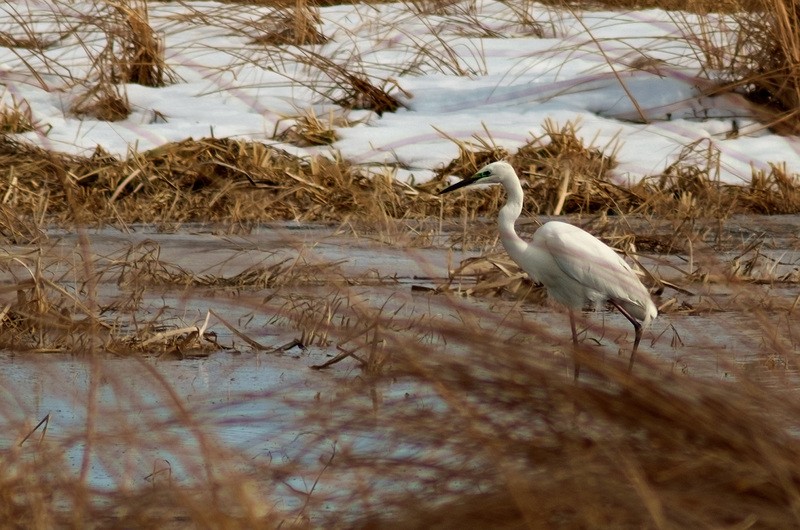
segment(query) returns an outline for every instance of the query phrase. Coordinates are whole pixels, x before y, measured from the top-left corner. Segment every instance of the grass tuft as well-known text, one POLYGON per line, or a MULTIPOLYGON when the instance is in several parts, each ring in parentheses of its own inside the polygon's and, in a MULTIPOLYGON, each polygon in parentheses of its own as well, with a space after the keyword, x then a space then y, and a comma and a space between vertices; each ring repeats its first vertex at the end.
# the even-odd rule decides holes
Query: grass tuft
POLYGON ((326 37, 317 29, 322 22, 316 5, 310 3, 306 0, 295 0, 293 8, 289 8, 288 1, 285 6, 275 6, 273 10, 254 25, 259 34, 252 39, 252 43, 272 46, 289 45, 301 46, 306 45, 322 44, 327 41, 326 37))
MULTIPOLYGON (((334 117, 333 112, 329 114, 327 121, 322 121, 311 108, 310 109, 294 119, 294 123, 280 132, 272 136, 277 140, 302 147, 329 145, 335 142, 338 138, 334 127, 345 127, 350 125, 344 117, 334 117)), ((276 124, 276 129, 280 124, 280 120, 276 124)))
POLYGON ((33 113, 27 101, 23 100, 18 101, 12 94, 9 102, 7 97, 0 97, 0 134, 17 134, 35 130, 37 129, 34 123, 33 113))

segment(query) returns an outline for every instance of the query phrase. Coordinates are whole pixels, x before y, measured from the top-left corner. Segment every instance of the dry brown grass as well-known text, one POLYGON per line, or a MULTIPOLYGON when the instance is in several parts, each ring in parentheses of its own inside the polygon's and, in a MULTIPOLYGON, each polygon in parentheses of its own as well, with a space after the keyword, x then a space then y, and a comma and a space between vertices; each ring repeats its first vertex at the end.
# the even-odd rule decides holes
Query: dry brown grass
POLYGON ((351 57, 345 62, 334 60, 309 49, 299 48, 290 54, 298 63, 306 65, 318 73, 320 79, 313 90, 327 100, 344 109, 363 110, 373 111, 379 116, 386 112, 393 112, 405 106, 399 97, 392 92, 399 92, 406 97, 410 95, 402 89, 396 80, 389 78, 377 80, 358 70, 363 70, 363 65, 351 57))
POLYGON ((797 3, 792 0, 731 0, 716 6, 702 6, 691 10, 700 16, 699 23, 693 18, 676 15, 687 42, 693 46, 710 78, 704 90, 709 95, 731 92, 742 94, 750 103, 748 110, 765 127, 780 134, 797 134, 800 129, 797 108, 800 101, 800 46, 796 37, 800 28, 800 14, 797 3), (723 18, 716 15, 720 12, 728 13, 723 18))
MULTIPOLYGON (((325 119, 320 119, 312 108, 291 120, 295 122, 278 133, 274 133, 273 138, 281 142, 285 142, 302 147, 329 145, 338 139, 335 129, 337 127, 346 127, 350 125, 344 117, 335 117, 332 111, 325 119)), ((281 119, 276 124, 276 132, 281 123, 281 119)))
POLYGON ((0 134, 16 134, 36 130, 33 114, 29 104, 24 100, 18 101, 13 96, 10 98, 0 97, 0 134))
MULTIPOLYGON (((167 419, 95 434, 88 419, 86 433, 66 439, 30 426, 0 452, 0 528, 118 527, 203 528, 455 528, 792 527, 800 525, 800 466, 795 329, 798 301, 745 287, 766 285, 790 288, 800 282, 797 269, 780 273, 763 240, 736 245, 723 237, 723 221, 738 213, 800 213, 800 183, 779 166, 755 175, 749 188, 724 185, 719 178, 719 158, 710 143, 691 144, 665 172, 627 189, 608 177, 615 158, 581 141, 574 125, 547 124, 545 134, 512 154, 487 141, 459 144, 462 153, 431 182, 416 187, 397 182, 389 170, 372 174, 337 157, 301 159, 262 143, 213 138, 183 141, 120 159, 99 150, 89 158, 51 153, 0 136, 0 232, 6 242, 35 246, 39 253, 4 256, 1 266, 15 269, 0 310, 0 347, 17 351, 123 354, 183 358, 229 349, 207 328, 210 316, 254 350, 273 352, 298 346, 328 349, 333 355, 315 369, 346 363, 359 369, 306 401, 290 387, 278 399, 294 406, 307 455, 323 455, 311 465, 242 457, 214 438, 219 424, 177 396, 149 364, 136 374, 93 373, 91 385, 116 388, 122 378, 153 381, 169 412, 167 419), (494 227, 475 218, 493 216, 504 201, 498 188, 441 199, 434 194, 452 174, 467 177, 486 162, 506 157, 525 181, 527 214, 579 213, 592 231, 622 250, 690 255, 673 292, 714 284, 737 290, 724 304, 711 297, 691 305, 679 297, 661 300, 661 312, 683 315, 737 311, 747 314, 765 346, 757 351, 733 351, 710 378, 687 377, 646 356, 629 375, 624 360, 609 356, 586 340, 579 355, 591 374, 576 386, 569 374, 571 354, 557 347, 561 330, 550 330, 518 308, 490 312, 473 299, 510 295, 527 305, 544 303, 544 294, 504 255, 491 254, 460 263, 440 291, 470 294, 470 301, 431 295, 428 312, 405 314, 392 278, 344 278, 337 264, 266 256, 266 263, 228 275, 197 274, 161 258, 159 246, 148 242, 91 264, 45 263, 45 227, 145 223, 221 222, 240 226, 276 219, 335 223, 358 232, 410 231, 409 220, 463 220, 465 230, 449 232, 451 245, 495 247, 494 227), (193 483, 173 482, 171 462, 156 462, 135 487, 114 483, 111 491, 93 490, 69 468, 67 452, 78 447, 113 463, 121 445, 131 451, 154 445, 200 456, 198 466, 183 466, 193 483), (212 305, 230 299, 296 339, 277 349, 248 337, 240 322, 226 322, 211 310, 198 320, 174 318, 165 301, 149 306, 147 301, 165 292, 175 297, 200 299, 212 305), (299 508, 283 511, 271 496, 297 475, 310 479, 299 508), (100 279, 116 285, 121 295, 107 304, 93 290, 100 279), (348 285, 388 285, 391 292, 369 297, 348 285), (713 258, 719 248, 740 250, 731 263, 713 258), (733 359, 756 358, 746 369, 733 359), (334 485, 315 492, 317 479, 334 485)), ((126 115, 120 80, 165 81, 160 45, 147 24, 146 7, 117 6, 116 21, 130 32, 121 60, 107 54, 81 111, 112 119, 126 115)), ((389 113, 403 103, 389 93, 400 88, 350 71, 347 63, 304 56, 333 83, 324 96, 345 106, 389 113)), ((280 9, 295 8, 292 31, 283 33, 261 20, 266 45, 307 43, 319 38, 313 8, 300 1, 280 9)), ((285 132, 284 141, 322 145, 333 141, 332 126, 310 113, 285 132)), ((791 95, 791 84, 767 76, 766 90, 791 95)), ((227 397, 242 404, 274 397, 257 391, 227 397)), ((450 3, 413 2, 416 10, 448 10, 450 3)), ((137 406, 149 388, 116 396, 137 406)), ((12 125, 24 123, 25 112, 7 118, 12 125)), ((656 290, 663 279, 656 275, 646 281, 656 290)), ((259 419, 247 419, 239 425, 258 428, 259 419)))
MULTIPOLYGON (((389 174, 369 175, 343 161, 320 157, 304 160, 257 142, 215 139, 189 140, 165 146, 121 160, 98 151, 89 158, 49 153, 6 138, 0 138, 0 157, 3 175, 2 193, 6 208, 13 208, 17 216, 43 216, 61 222, 75 220, 86 223, 109 222, 151 222, 224 221, 239 223, 279 219, 318 221, 370 220, 403 217, 411 196, 418 196, 419 192, 397 181, 389 174), (63 181, 81 206, 78 220, 67 207, 63 181)), ((426 201, 434 210, 435 199, 426 201)))
POLYGON ((800 197, 798 197, 797 189, 800 184, 798 177, 787 173, 785 166, 771 165, 769 173, 759 172, 754 174, 748 191, 742 194, 741 201, 747 203, 746 209, 767 214, 784 214, 797 212, 800 207, 800 197))
MULTIPOLYGON (((298 345, 316 343, 316 324, 309 328, 304 320, 317 318, 318 310, 297 309, 298 301, 280 293, 302 288, 343 286, 360 281, 357 277, 345 278, 339 269, 340 262, 328 262, 306 258, 303 253, 290 256, 266 253, 258 264, 229 275, 196 273, 162 259, 160 245, 148 240, 108 256, 93 258, 92 275, 88 278, 82 265, 76 265, 70 256, 60 257, 48 245, 28 254, 6 255, 0 262, 0 269, 12 280, 1 289, 7 301, 0 308, 0 348, 17 352, 42 353, 71 352, 77 354, 100 350, 118 355, 139 355, 183 358, 205 356, 212 352, 236 349, 230 344, 221 344, 213 332, 208 331, 209 320, 223 319, 209 310, 194 321, 177 316, 169 309, 169 303, 154 298, 153 292, 169 297, 214 298, 221 292, 245 293, 269 290, 276 306, 283 300, 278 313, 297 314, 302 317, 295 325, 299 332, 298 345), (98 285, 114 285, 115 296, 92 297, 98 285)), ((233 333, 240 331, 235 325, 224 323, 233 333)), ((240 337, 251 345, 257 344, 239 333, 240 337)), ((384 281, 371 278, 372 285, 384 281)))
MULTIPOLYGON (((157 443, 200 453, 200 463, 188 470, 197 482, 188 486, 171 477, 177 462, 155 461, 143 485, 105 492, 82 490, 64 462, 66 451, 83 438, 64 440, 28 427, 29 439, 1 455, 0 494, 7 518, 33 528, 80 527, 89 519, 100 529, 130 525, 207 526, 236 528, 329 526, 367 528, 491 527, 618 527, 659 525, 701 528, 755 521, 763 528, 786 528, 798 519, 794 503, 800 496, 797 434, 798 406, 791 325, 796 316, 788 305, 748 306, 741 297, 726 310, 747 311, 761 329, 774 356, 767 358, 762 351, 730 351, 717 369, 734 378, 695 378, 676 373, 664 362, 644 355, 631 376, 624 361, 585 341, 581 355, 589 375, 576 386, 569 373, 571 354, 556 346, 561 329, 550 329, 518 308, 490 310, 474 301, 432 296, 427 312, 403 312, 403 303, 391 296, 364 296, 363 290, 331 285, 328 267, 275 259, 276 266, 218 278, 194 274, 162 260, 159 247, 150 241, 97 261, 93 268, 103 281, 117 283, 123 298, 136 299, 136 290, 173 290, 214 303, 222 301, 206 289, 236 287, 236 292, 267 290, 268 296, 236 298, 242 309, 269 316, 267 325, 293 329, 299 339, 291 345, 325 349, 337 353, 318 369, 342 362, 358 367, 358 377, 341 380, 331 392, 307 399, 281 394, 279 399, 292 404, 305 434, 300 454, 324 455, 310 464, 238 457, 209 434, 219 427, 199 410, 176 403, 174 417, 152 420, 145 429, 107 428, 93 442, 96 455, 114 455, 120 443, 132 450, 157 443), (301 509, 277 510, 267 498, 296 474, 321 480, 319 493, 312 486, 301 509), (740 356, 760 359, 749 369, 733 361, 740 356), (193 434, 187 439, 169 434, 177 424, 193 434), (267 270, 283 272, 273 281, 263 281, 267 270), (336 439, 334 455, 324 452, 336 439)), ((13 260, 33 281, 18 280, 7 292, 22 292, 0 320, 0 331, 26 320, 31 331, 7 330, 6 338, 74 336, 68 351, 87 350, 76 337, 109 336, 125 326, 108 324, 111 314, 135 311, 135 307, 101 307, 103 323, 85 305, 83 287, 71 295, 51 278, 58 267, 41 265, 38 256, 18 256, 13 260)), ((104 351, 182 358, 220 350, 201 322, 181 328, 166 321, 162 313, 140 322, 125 352, 112 339, 101 345, 104 351)), ((756 244, 742 249, 736 280, 799 281, 760 276, 771 266, 756 244)), ((480 285, 487 269, 474 260, 462 272, 479 276, 471 295, 495 294, 499 286, 480 285)), ((233 403, 275 398, 257 391, 228 397, 233 403)), ((496 255, 482 261, 508 274, 513 264, 496 255)), ((258 429, 260 418, 225 420, 225 424, 258 429)), ((149 393, 154 367, 134 375, 149 393)), ((124 375, 106 371, 103 384, 116 389, 124 375)), ((710 280, 687 275, 684 287, 710 280)), ((517 275, 518 293, 531 287, 517 275)), ((541 303, 540 290, 525 302, 541 303)), ((59 279, 80 273, 61 270, 59 279)), ((138 399, 117 393, 117 399, 138 399)))
MULTIPOLYGON (((164 411, 174 415, 183 430, 182 436, 169 433, 169 425, 156 419, 145 420, 144 429, 139 430, 131 424, 117 424, 104 418, 98 418, 99 430, 83 436, 64 437, 59 424, 59 412, 49 413, 37 427, 14 424, 0 458, 3 464, 0 474, 0 497, 2 501, 0 527, 4 529, 28 528, 36 530, 59 528, 118 528, 122 527, 179 529, 184 528, 306 528, 302 518, 290 515, 266 503, 255 478, 229 464, 238 456, 222 446, 214 436, 203 431, 207 428, 185 405, 172 401, 175 396, 156 373, 142 365, 144 369, 137 371, 138 383, 166 401, 164 411), (73 471, 69 452, 93 451, 94 456, 110 468, 121 469, 110 455, 121 442, 134 452, 153 444, 163 449, 183 444, 199 446, 200 463, 193 462, 192 450, 174 453, 172 461, 156 458, 151 464, 137 470, 137 482, 144 485, 132 488, 111 483, 112 488, 95 488, 78 479, 73 471), (184 471, 192 476, 192 484, 181 483, 184 471)), ((124 378, 110 371, 104 375, 107 382, 118 387, 124 378)), ((264 465, 259 472, 267 473, 274 484, 280 484, 280 477, 264 465)), ((137 397, 129 393, 123 397, 137 404, 137 397)))
MULTIPOLYGON (((577 135, 578 129, 570 121, 562 127, 549 121, 544 124, 545 135, 533 139, 513 154, 488 142, 481 142, 472 145, 463 143, 459 144, 461 155, 440 171, 436 186, 444 187, 443 181, 450 175, 470 176, 484 165, 495 160, 505 159, 513 166, 522 180, 526 195, 526 211, 531 214, 594 213, 608 210, 620 212, 630 211, 639 202, 632 192, 611 182, 608 172, 616 166, 613 156, 604 155, 597 147, 584 145, 577 135)), ((460 209, 462 199, 467 202, 466 206, 471 215, 486 215, 495 213, 504 201, 501 189, 494 188, 477 195, 462 197, 451 206, 446 215, 463 215, 464 211, 460 209)))
MULTIPOLYGON (((309 452, 333 439, 359 440, 341 443, 325 472, 337 486, 309 500, 314 509, 332 505, 349 507, 324 517, 324 525, 363 528, 430 528, 671 527, 711 528, 750 523, 762 528, 794 526, 800 517, 795 505, 800 497, 800 470, 798 466, 796 369, 790 368, 797 343, 789 330, 795 315, 783 309, 747 309, 764 332, 773 336, 777 364, 762 356, 753 368, 738 364, 727 353, 716 369, 728 379, 688 377, 649 357, 629 376, 624 357, 608 356, 587 341, 580 354, 592 367, 592 376, 576 385, 569 376, 570 353, 554 352, 550 345, 560 330, 550 330, 535 317, 523 318, 512 309, 490 311, 477 308, 475 302, 452 302, 447 311, 458 316, 455 322, 436 316, 438 306, 426 320, 405 328, 376 310, 362 316, 363 325, 382 327, 378 342, 365 333, 361 349, 377 342, 389 361, 330 402, 307 411, 306 423, 323 428, 308 445, 309 452), (438 340, 427 339, 432 328, 438 340)), ((328 328, 328 338, 339 344, 355 329, 344 329, 328 328)), ((497 268, 508 264, 495 258, 497 268)), ((369 364, 358 359, 365 372, 369 364)))
POLYGON ((114 53, 116 60, 110 65, 111 79, 113 83, 133 83, 151 87, 159 87, 173 81, 173 74, 165 62, 163 44, 150 24, 147 3, 140 0, 134 0, 119 4, 109 4, 111 17, 101 26, 111 44, 118 46, 114 53))
POLYGON ((772 119, 768 120, 767 125, 780 132, 796 135, 800 130, 800 45, 797 36, 800 32, 800 7, 794 0, 757 0, 751 11, 740 12, 734 15, 739 28, 738 46, 726 59, 727 80, 735 88, 741 91, 752 101, 772 114, 772 119))
MULTIPOLYGON (((320 20, 316 5, 311 5, 305 0, 293 2, 267 2, 268 13, 254 21, 240 12, 231 12, 225 8, 208 9, 184 4, 185 13, 175 16, 176 20, 185 19, 200 20, 207 26, 220 29, 228 34, 240 36, 255 45, 237 51, 221 50, 224 54, 232 56, 233 61, 218 71, 219 75, 224 76, 243 68, 255 67, 267 70, 282 77, 289 83, 303 86, 318 98, 314 103, 332 103, 346 110, 370 110, 379 115, 404 107, 403 98, 411 97, 392 76, 377 76, 363 58, 358 48, 345 44, 333 49, 322 49, 313 45, 325 43, 326 38, 319 30, 320 20), (300 75, 297 68, 287 68, 286 64, 296 64, 304 73, 300 75)), ((391 70, 403 71, 402 66, 391 70)))
MULTIPOLYGON (((363 363, 364 376, 340 383, 334 392, 313 398, 287 397, 297 412, 305 437, 297 452, 322 456, 304 464, 237 456, 217 443, 210 432, 216 425, 191 409, 174 413, 191 434, 189 441, 165 434, 177 421, 148 423, 148 433, 121 428, 104 431, 95 443, 96 454, 113 453, 115 443, 125 443, 129 450, 141 444, 201 444, 201 465, 190 468, 198 483, 185 487, 170 469, 178 462, 155 461, 144 486, 110 492, 86 491, 91 502, 84 505, 64 461, 69 442, 37 430, 22 445, 4 453, 0 488, 5 518, 32 528, 77 527, 89 520, 98 528, 157 525, 165 528, 216 527, 236 528, 309 527, 390 528, 689 527, 701 529, 752 523, 761 528, 785 528, 797 525, 800 472, 798 466, 796 372, 774 364, 751 372, 731 364, 720 368, 736 375, 727 381, 686 377, 644 357, 633 373, 628 375, 624 359, 603 355, 587 342, 583 353, 592 375, 576 386, 568 372, 569 361, 548 347, 557 331, 547 331, 534 319, 477 309, 473 302, 444 305, 465 321, 451 322, 431 314, 425 323, 362 307, 361 322, 346 327, 328 326, 328 338, 363 363), (300 508, 277 510, 269 496, 296 474, 309 478, 300 508), (81 515, 57 508, 54 497, 64 506, 79 506, 81 515), (382 369, 368 368, 371 352, 382 369), (439 341, 425 339, 432 329, 439 341), (483 329, 467 325, 473 318, 483 329)), ((258 428, 260 419, 229 419, 225 424, 258 428)), ((231 400, 268 400, 270 395, 251 392, 231 400)), ((330 302, 340 301, 337 315, 348 305, 340 291, 330 302)), ((105 373, 106 384, 115 384, 116 375, 105 373)))
MULTIPOLYGON (((56 154, 0 136, 0 197, 12 226, 25 219, 89 223, 179 223, 195 221, 245 224, 268 220, 329 221, 344 223, 370 223, 374 227, 385 227, 394 220, 465 218, 494 215, 504 201, 501 189, 493 188, 442 200, 434 195, 450 175, 469 176, 486 162, 506 158, 522 178, 526 192, 526 214, 558 214, 659 215, 667 218, 721 220, 738 213, 800 213, 800 186, 797 178, 775 165, 769 174, 755 174, 750 188, 720 183, 716 148, 702 141, 690 147, 661 175, 648 178, 629 188, 615 183, 609 175, 615 161, 593 146, 584 146, 570 123, 563 127, 548 124, 548 132, 511 154, 490 144, 460 144, 462 154, 429 182, 414 187, 397 181, 389 171, 371 174, 340 159, 319 156, 304 160, 262 143, 222 139, 188 140, 131 155, 122 161, 99 150, 90 157, 56 154), (81 207, 77 219, 65 201, 69 190, 81 207)), ((319 122, 309 123, 306 131, 294 127, 292 134, 320 138, 319 122)), ((8 237, 14 237, 10 226, 4 227, 8 237)))
MULTIPOLYGON (((800 518, 796 510, 800 472, 797 467, 798 445, 793 432, 798 403, 794 393, 765 387, 747 378, 731 384, 695 380, 678 375, 643 370, 629 377, 619 362, 594 363, 595 378, 591 384, 574 385, 559 367, 529 342, 525 347, 461 329, 443 329, 449 344, 460 344, 462 355, 443 356, 419 346, 401 362, 410 376, 435 392, 439 405, 411 412, 408 400, 384 403, 379 413, 392 447, 413 447, 414 451, 344 456, 333 470, 354 469, 403 482, 422 476, 420 492, 406 491, 382 497, 380 510, 366 510, 361 528, 453 528, 479 526, 495 528, 569 527, 574 528, 682 527, 703 528, 754 524, 762 529, 795 526, 800 518)), ((532 325, 523 332, 541 338, 544 331, 532 325)), ((348 428, 363 425, 348 415, 348 428)), ((362 491, 347 500, 357 502, 367 495, 362 491)), ((336 420, 329 420, 331 431, 337 428, 336 420)), ((357 407, 355 399, 346 405, 357 407)))
MULTIPOLYGON (((800 491, 796 435, 798 412, 792 324, 797 317, 787 300, 751 304, 742 296, 720 311, 746 311, 761 330, 766 346, 756 351, 730 351, 707 378, 685 376, 645 354, 630 376, 625 361, 585 340, 580 354, 589 374, 576 386, 570 377, 571 353, 557 345, 563 329, 549 329, 519 306, 491 310, 473 300, 432 296, 425 311, 403 312, 404 301, 394 299, 395 287, 374 296, 349 287, 334 267, 296 260, 218 277, 196 274, 161 259, 159 246, 149 242, 98 260, 92 267, 103 281, 116 284, 128 307, 97 305, 102 318, 93 312, 80 285, 71 295, 61 283, 83 270, 40 265, 38 256, 15 256, 23 273, 7 292, 22 292, 0 320, 0 338, 21 341, 28 335, 54 341, 70 334, 69 352, 92 351, 89 341, 101 339, 100 351, 182 358, 221 351, 203 322, 176 324, 165 310, 125 326, 123 317, 141 308, 145 292, 176 292, 217 305, 224 300, 212 291, 236 292, 240 308, 266 318, 266 326, 290 330, 298 338, 284 347, 320 348, 335 354, 317 368, 343 363, 358 370, 309 399, 298 397, 309 388, 290 388, 276 397, 293 406, 304 436, 298 453, 322 456, 303 462, 237 456, 211 434, 222 424, 256 429, 270 418, 211 420, 204 411, 176 401, 173 415, 134 430, 125 422, 95 438, 93 451, 112 462, 121 443, 130 450, 160 444, 200 458, 187 472, 196 481, 188 486, 172 476, 173 461, 156 461, 144 474, 139 465, 137 486, 105 491, 83 490, 64 461, 66 451, 85 442, 85 437, 63 439, 36 430, 20 447, 1 454, 0 493, 7 516, 30 527, 83 526, 88 519, 100 528, 147 524, 171 527, 421 527, 638 527, 658 524, 702 528, 756 521, 763 528, 791 527, 799 516, 793 507, 800 491), (302 508, 279 510, 269 498, 297 474, 308 478, 302 508), (749 368, 735 362, 743 356, 757 359, 749 368), (192 436, 171 434, 178 426, 192 436)), ((491 269, 513 277, 512 264, 500 256, 464 263, 463 275, 473 274, 472 296, 494 295, 502 289, 529 292, 531 284, 518 275, 507 285, 487 285, 491 269)), ((800 278, 769 278, 770 261, 756 244, 742 249, 731 288, 756 280, 797 282, 800 278)), ((115 389, 121 379, 137 377, 137 394, 115 394, 135 404, 157 370, 151 367, 135 374, 106 371, 98 380, 115 389)), ((684 288, 725 280, 725 264, 710 261, 703 274, 685 275, 684 288)), ((227 398, 242 403, 277 398, 257 389, 227 398)), ((532 290, 525 304, 542 303, 541 290, 532 290)), ((687 315, 688 309, 675 307, 669 311, 687 315)), ((634 231, 651 232, 645 222, 634 231)))
MULTIPOLYGON (((768 175, 756 173, 749 188, 720 182, 719 151, 710 142, 702 140, 685 147, 676 160, 659 175, 646 178, 631 187, 615 183, 609 171, 615 167, 613 156, 604 155, 597 147, 584 145, 574 125, 568 122, 563 128, 548 122, 544 137, 536 138, 512 155, 488 142, 473 144, 460 144, 461 155, 439 172, 439 179, 422 187, 426 189, 443 189, 446 176, 456 174, 466 178, 486 163, 503 158, 512 164, 523 182, 526 198, 524 214, 592 214, 657 216, 668 219, 718 221, 743 213, 797 213, 800 196, 800 182, 796 175, 790 175, 775 165, 768 175)), ((447 199, 443 212, 444 217, 467 216, 471 218, 495 214, 504 201, 501 189, 492 188, 447 199)))
MULTIPOLYGON (((164 50, 160 39, 150 25, 146 2, 134 0, 121 3, 97 2, 89 13, 71 14, 77 19, 71 22, 89 34, 100 33, 105 43, 98 51, 90 54, 92 62, 87 76, 81 83, 82 87, 72 103, 71 111, 79 116, 90 116, 103 121, 118 121, 126 118, 132 110, 124 88, 124 83, 134 83, 157 88, 175 79, 164 60, 164 50)), ((86 43, 83 47, 90 51, 93 45, 86 43)))
MULTIPOLYGON (((728 0, 720 1, 696 0, 686 1, 659 0, 653 1, 631 0, 568 1, 556 0, 543 3, 566 8, 576 14, 578 9, 605 10, 618 10, 654 8, 676 12, 672 15, 678 26, 683 28, 683 39, 694 48, 694 53, 701 61, 701 68, 710 79, 698 81, 707 95, 715 95, 733 92, 743 95, 750 103, 747 110, 765 127, 780 134, 797 134, 800 129, 800 114, 797 110, 800 103, 800 45, 796 36, 800 31, 800 8, 795 0, 728 0)), ((632 104, 638 106, 632 95, 628 94, 632 104)), ((619 65, 609 64, 613 70, 619 65)))
POLYGON ((290 44, 299 46, 303 45, 323 43, 328 39, 317 29, 321 22, 317 6, 310 3, 306 0, 293 0, 295 1, 275 2, 276 9, 264 17, 253 26, 259 34, 253 37, 253 43, 268 45, 281 45, 290 44))
POLYGON ((163 43, 150 24, 146 2, 139 0, 129 0, 119 3, 96 1, 75 5, 57 2, 41 10, 16 9, 10 6, 6 12, 19 25, 10 32, 0 35, 0 41, 11 48, 25 48, 29 53, 15 53, 34 81, 43 89, 49 91, 57 88, 71 93, 70 111, 77 116, 87 116, 106 121, 117 121, 127 117, 131 110, 123 84, 134 83, 152 87, 160 87, 174 80, 174 75, 165 62, 163 43), (50 48, 57 44, 77 38, 77 46, 85 53, 89 63, 87 68, 62 63, 52 57, 50 48))

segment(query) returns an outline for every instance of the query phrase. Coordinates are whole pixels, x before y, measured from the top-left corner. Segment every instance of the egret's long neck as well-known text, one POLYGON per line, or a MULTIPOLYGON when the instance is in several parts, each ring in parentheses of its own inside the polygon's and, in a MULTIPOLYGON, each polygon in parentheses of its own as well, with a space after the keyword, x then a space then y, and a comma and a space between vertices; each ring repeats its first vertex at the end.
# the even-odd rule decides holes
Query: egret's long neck
POLYGON ((506 183, 505 188, 507 196, 507 202, 500 211, 498 217, 498 225, 500 237, 504 247, 512 259, 518 262, 528 247, 528 243, 518 236, 515 230, 514 223, 521 213, 523 202, 523 190, 520 183, 516 178, 510 183, 506 183))

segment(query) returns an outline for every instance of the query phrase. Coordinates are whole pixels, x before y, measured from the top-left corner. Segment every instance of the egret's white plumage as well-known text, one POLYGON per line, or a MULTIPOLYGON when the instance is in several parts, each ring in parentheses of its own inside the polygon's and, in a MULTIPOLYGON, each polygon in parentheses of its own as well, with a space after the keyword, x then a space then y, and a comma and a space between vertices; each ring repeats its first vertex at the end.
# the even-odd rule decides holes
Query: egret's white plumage
MULTIPOLYGON (((522 210, 524 193, 518 177, 511 164, 501 161, 488 164, 470 178, 461 181, 439 192, 441 194, 474 184, 501 184, 506 191, 507 201, 499 213, 498 222, 501 241, 509 255, 525 272, 545 286, 548 292, 555 300, 568 307, 573 338, 573 343, 578 344, 573 309, 582 307, 587 300, 596 303, 610 302, 634 325, 635 335, 629 366, 632 367, 643 327, 647 327, 657 314, 657 310, 648 292, 632 269, 616 252, 586 231, 566 223, 555 221, 547 222, 536 231, 530 244, 517 235, 514 225, 522 210)), ((577 379, 579 368, 576 362, 575 375, 577 379)))

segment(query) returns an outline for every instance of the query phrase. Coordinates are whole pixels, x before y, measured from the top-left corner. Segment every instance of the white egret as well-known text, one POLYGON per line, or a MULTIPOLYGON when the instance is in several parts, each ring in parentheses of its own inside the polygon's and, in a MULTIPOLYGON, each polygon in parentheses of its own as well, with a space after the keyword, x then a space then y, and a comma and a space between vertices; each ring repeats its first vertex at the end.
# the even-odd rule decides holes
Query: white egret
MULTIPOLYGON (((584 230, 564 222, 552 221, 546 223, 535 232, 532 242, 528 243, 517 235, 514 224, 521 213, 523 204, 523 190, 516 172, 510 164, 500 161, 488 164, 474 175, 440 191, 439 195, 475 184, 502 184, 508 199, 498 214, 498 225, 500 238, 507 253, 527 274, 544 285, 551 297, 568 308, 574 348, 578 345, 574 308, 581 309, 587 300, 596 304, 610 302, 634 325, 635 337, 629 363, 629 371, 632 367, 642 332, 657 315, 657 310, 648 292, 630 266, 608 246, 584 230)), ((580 368, 576 358, 575 367, 576 380, 580 368)))

